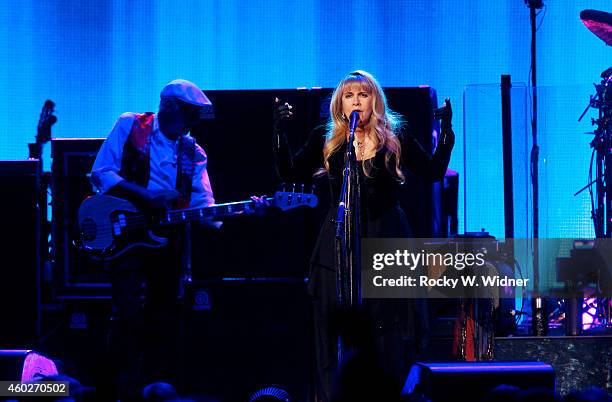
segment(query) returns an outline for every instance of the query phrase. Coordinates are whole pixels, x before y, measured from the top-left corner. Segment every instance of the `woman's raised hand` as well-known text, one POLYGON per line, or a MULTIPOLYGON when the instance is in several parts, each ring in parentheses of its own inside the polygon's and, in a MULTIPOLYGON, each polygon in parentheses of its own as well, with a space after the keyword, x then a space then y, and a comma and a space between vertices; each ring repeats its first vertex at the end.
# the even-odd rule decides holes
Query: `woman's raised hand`
POLYGON ((450 99, 446 98, 443 106, 434 110, 434 118, 440 120, 442 135, 442 144, 448 144, 452 147, 454 144, 455 139, 454 134, 452 128, 452 108, 450 99))
POLYGON ((282 130, 285 128, 285 124, 292 119, 294 114, 292 110, 293 110, 293 106, 287 102, 283 102, 277 97, 275 97, 274 104, 274 130, 282 130))

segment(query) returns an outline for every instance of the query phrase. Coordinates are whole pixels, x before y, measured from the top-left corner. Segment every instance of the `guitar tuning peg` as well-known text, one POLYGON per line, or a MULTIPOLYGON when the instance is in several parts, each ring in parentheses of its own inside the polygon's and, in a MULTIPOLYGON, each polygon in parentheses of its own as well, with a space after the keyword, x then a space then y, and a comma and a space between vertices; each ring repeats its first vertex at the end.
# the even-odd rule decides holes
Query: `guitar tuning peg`
POLYGON ((292 192, 295 192, 296 184, 297 183, 292 183, 292 192))
POLYGON ((301 187, 301 191, 299 192, 304 193, 304 190, 305 186, 302 182, 301 187))
POLYGON ((316 188, 315 184, 312 184, 311 186, 310 193, 313 194, 315 193, 315 188, 316 188))
POLYGON ((286 192, 286 183, 282 182, 284 183, 281 183, 281 190, 282 192, 286 192))

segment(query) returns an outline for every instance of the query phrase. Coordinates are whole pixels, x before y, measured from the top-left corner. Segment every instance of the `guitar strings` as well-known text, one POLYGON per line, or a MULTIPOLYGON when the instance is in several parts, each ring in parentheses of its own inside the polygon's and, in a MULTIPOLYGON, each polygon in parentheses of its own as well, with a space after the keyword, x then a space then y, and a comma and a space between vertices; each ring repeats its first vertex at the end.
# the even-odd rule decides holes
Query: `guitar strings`
MULTIPOLYGON (((200 211, 204 208, 195 208, 197 209, 192 209, 177 211, 169 211, 165 217, 155 217, 154 222, 150 222, 146 216, 142 215, 126 215, 126 224, 120 228, 127 231, 131 230, 146 229, 152 226, 162 226, 181 223, 181 222, 186 220, 188 221, 203 218, 208 218, 213 219, 218 215, 212 214, 201 214, 200 211)), ((254 203, 251 201, 245 201, 244 203, 236 204, 232 204, 233 207, 239 207, 237 213, 245 212, 245 206, 254 203)), ((100 230, 96 232, 99 235, 107 235, 114 232, 113 224, 107 225, 107 229, 100 230)), ((227 205, 220 205, 218 206, 214 206, 213 210, 227 208, 227 205)))

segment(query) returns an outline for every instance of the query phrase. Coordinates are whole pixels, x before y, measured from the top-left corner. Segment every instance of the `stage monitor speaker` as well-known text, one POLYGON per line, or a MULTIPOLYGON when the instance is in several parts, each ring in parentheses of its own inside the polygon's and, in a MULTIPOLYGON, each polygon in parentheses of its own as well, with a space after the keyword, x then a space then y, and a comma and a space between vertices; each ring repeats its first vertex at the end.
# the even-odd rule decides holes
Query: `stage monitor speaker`
POLYGON ((40 331, 40 228, 39 183, 39 160, 24 160, 22 161, 0 161, 0 188, 5 189, 5 196, 0 199, 0 209, 3 213, 2 226, 0 233, 0 256, 2 260, 0 275, 0 348, 17 348, 30 347, 39 335, 40 331))
POLYGON ((411 369, 403 389, 403 393, 421 392, 433 402, 457 400, 479 401, 490 391, 500 385, 510 385, 525 389, 535 387, 548 388, 555 391, 555 373, 551 365, 545 363, 533 362, 456 362, 436 363, 416 362, 411 369))

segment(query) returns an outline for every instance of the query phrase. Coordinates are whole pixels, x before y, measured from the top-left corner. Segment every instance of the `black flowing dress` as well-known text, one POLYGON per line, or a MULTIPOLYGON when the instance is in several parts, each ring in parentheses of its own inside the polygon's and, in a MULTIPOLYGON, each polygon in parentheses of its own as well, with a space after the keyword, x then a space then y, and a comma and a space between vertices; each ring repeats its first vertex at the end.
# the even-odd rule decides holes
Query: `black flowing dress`
MULTIPOLYGON (((335 231, 336 204, 341 192, 346 145, 346 141, 329 159, 328 178, 331 204, 325 218, 312 254, 308 286, 314 305, 314 321, 317 377, 320 397, 324 400, 330 400, 337 369, 337 337, 332 329, 336 306, 335 231)), ((416 344, 420 342, 419 336, 426 331, 427 323, 422 301, 401 299, 366 299, 362 303, 374 322, 377 339, 378 352, 382 360, 382 366, 401 380, 407 371, 409 362, 414 358, 416 344)), ((369 162, 359 161, 357 172, 360 185, 361 237, 375 237, 384 238, 411 237, 412 233, 407 217, 400 206, 399 197, 401 184, 385 164, 385 151, 383 147, 369 162), (368 177, 364 173, 362 164, 372 162, 372 167, 368 177)), ((275 154, 278 173, 284 181, 308 182, 312 180, 313 175, 323 167, 323 149, 326 131, 322 125, 312 131, 305 145, 293 155, 284 134, 275 139, 275 154)), ((413 136, 402 134, 400 138, 402 148, 400 166, 421 177, 434 181, 440 180, 444 177, 453 147, 440 143, 432 156, 413 136)), ((388 165, 394 168, 395 161, 392 155, 388 165)))

